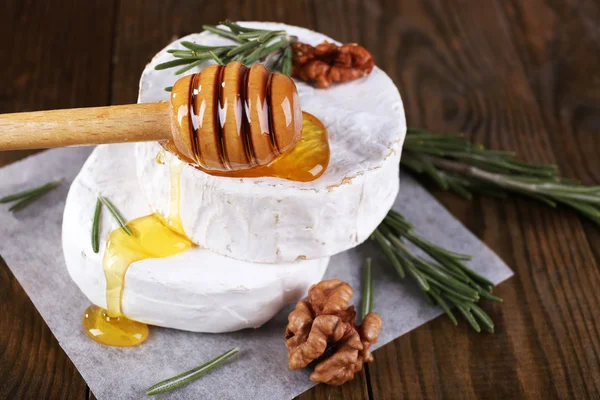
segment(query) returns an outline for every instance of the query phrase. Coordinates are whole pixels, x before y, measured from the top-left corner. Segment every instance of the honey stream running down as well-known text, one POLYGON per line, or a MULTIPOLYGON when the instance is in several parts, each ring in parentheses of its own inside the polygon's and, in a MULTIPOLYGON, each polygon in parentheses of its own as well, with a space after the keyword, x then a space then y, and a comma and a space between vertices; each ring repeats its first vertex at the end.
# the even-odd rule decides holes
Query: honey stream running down
MULTIPOLYGON (((139 345, 148 338, 148 328, 146 324, 129 319, 122 314, 121 305, 125 275, 130 265, 135 262, 151 258, 163 258, 183 252, 196 245, 185 234, 180 216, 180 179, 183 162, 175 158, 170 166, 170 208, 168 217, 164 218, 161 214, 155 213, 135 219, 127 223, 133 234, 129 236, 121 227, 109 233, 103 261, 103 267, 106 280, 106 294, 107 310, 94 305, 87 308, 83 317, 84 331, 95 341, 105 345, 125 347, 139 345)), ((214 175, 233 177, 260 177, 269 176, 304 182, 311 181, 323 174, 329 162, 329 149, 327 132, 322 123, 315 117, 307 113, 303 113, 303 126, 302 135, 295 147, 282 155, 268 165, 240 171, 219 173, 214 175)), ((192 163, 176 151, 172 144, 168 143, 164 146, 170 151, 177 153, 182 160, 192 163)), ((163 152, 156 155, 156 163, 166 164, 163 152)))
POLYGON ((83 322, 85 332, 95 341, 109 346, 135 346, 145 341, 148 335, 148 328, 146 324, 128 319, 122 314, 121 303, 125 274, 130 265, 135 262, 151 258, 163 258, 183 252, 194 245, 190 239, 184 233, 179 213, 180 197, 180 175, 183 164, 176 159, 170 167, 171 193, 169 216, 165 219, 162 215, 155 213, 132 220, 127 224, 133 233, 130 237, 121 227, 109 233, 103 261, 103 267, 106 280, 106 293, 107 311, 95 305, 90 306, 84 313, 83 322))

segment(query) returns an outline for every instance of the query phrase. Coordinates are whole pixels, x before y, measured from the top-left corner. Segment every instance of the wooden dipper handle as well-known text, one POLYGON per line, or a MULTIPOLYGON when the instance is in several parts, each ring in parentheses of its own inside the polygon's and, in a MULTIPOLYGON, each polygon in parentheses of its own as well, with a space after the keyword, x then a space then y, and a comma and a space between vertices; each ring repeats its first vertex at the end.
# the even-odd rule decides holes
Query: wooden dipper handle
POLYGON ((116 106, 83 108, 6 114, 0 114, 0 150, 9 150, 51 148, 80 145, 145 141, 154 141, 171 139, 170 106, 166 101, 159 103, 137 104, 116 106))
POLYGON ((293 80, 284 75, 270 72, 262 65, 258 64, 248 68, 236 61, 225 66, 212 64, 198 74, 189 75, 178 80, 173 87, 170 104, 166 102, 103 107, 71 109, 0 115, 0 150, 34 149, 96 144, 147 141, 164 141, 172 139, 178 151, 188 159, 194 160, 204 169, 210 171, 235 171, 268 164, 293 147, 300 138, 302 129, 302 115, 297 90, 293 80))

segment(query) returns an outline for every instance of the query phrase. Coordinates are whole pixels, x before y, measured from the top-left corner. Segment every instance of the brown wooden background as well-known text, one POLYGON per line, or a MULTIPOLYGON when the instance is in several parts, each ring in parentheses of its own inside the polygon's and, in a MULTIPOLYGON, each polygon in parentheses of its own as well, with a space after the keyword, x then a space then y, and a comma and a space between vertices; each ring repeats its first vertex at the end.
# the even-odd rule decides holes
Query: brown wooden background
MULTIPOLYGON (((515 149, 527 160, 559 164, 563 174, 589 184, 600 183, 600 2, 577 0, 352 0, 245 1, 51 0, 2 0, 0 7, 0 112, 10 112, 136 102, 139 74, 153 54, 176 37, 200 30, 203 23, 215 23, 223 19, 280 21, 315 29, 344 42, 356 41, 371 49, 379 66, 393 78, 403 95, 409 126, 420 126, 442 132, 463 130, 475 141, 500 149, 515 149)), ((457 329, 444 316, 398 339, 375 353, 376 361, 355 380, 339 388, 319 386, 299 397, 305 399, 496 398, 600 398, 600 229, 567 210, 554 211, 526 200, 474 199, 471 203, 434 190, 437 197, 515 270, 516 276, 497 288, 505 305, 484 304, 498 326, 496 335, 476 334, 463 322, 457 329)), ((15 399, 92 397, 83 380, 5 264, 0 261, 0 398, 15 399)), ((9 163, 28 153, 0 153, 0 166, 9 163)))

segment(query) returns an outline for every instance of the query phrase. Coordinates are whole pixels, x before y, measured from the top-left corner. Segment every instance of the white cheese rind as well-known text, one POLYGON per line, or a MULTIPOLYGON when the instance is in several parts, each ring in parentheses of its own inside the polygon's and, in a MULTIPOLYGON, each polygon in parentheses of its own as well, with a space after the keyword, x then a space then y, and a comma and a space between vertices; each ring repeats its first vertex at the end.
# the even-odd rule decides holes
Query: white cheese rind
MULTIPOLYGON (((328 265, 328 258, 284 264, 253 264, 228 258, 200 248, 192 248, 180 254, 166 258, 145 260, 133 263, 126 274, 122 303, 123 314, 130 318, 155 325, 197 332, 224 332, 260 326, 271 318, 286 304, 296 301, 305 295, 310 285, 321 279, 328 265)), ((106 307, 105 292, 106 286, 102 265, 106 238, 110 230, 118 227, 105 208, 100 223, 100 251, 98 255, 92 251, 90 236, 94 206, 99 193, 108 197, 128 220, 149 214, 151 210, 139 187, 133 159, 134 144, 98 146, 94 151, 69 189, 63 220, 63 250, 69 274, 89 300, 100 307, 106 307)), ((160 182, 168 187, 170 181, 168 177, 160 182)))
MULTIPOLYGON (((406 126, 401 98, 394 84, 384 72, 376 67, 368 77, 322 90, 297 82, 302 109, 320 118, 328 129, 331 149, 331 162, 325 174, 313 182, 302 183, 267 177, 238 179, 211 176, 186 165, 182 173, 182 204, 181 213, 185 231, 196 243, 217 253, 248 262, 274 263, 289 262, 299 259, 313 259, 330 256, 356 246, 368 238, 390 209, 399 189, 399 162, 406 126)), ((187 36, 168 46, 156 55, 142 73, 138 102, 152 102, 170 99, 163 87, 172 86, 177 79, 172 70, 155 71, 154 66, 172 58, 167 49, 183 47, 177 42, 184 40, 211 45, 227 43, 225 39, 204 32, 187 36)), ((161 184, 168 173, 168 168, 155 162, 155 157, 161 147, 155 143, 141 143, 136 146, 137 169, 141 186, 153 208, 166 215, 169 205, 169 189, 161 184)), ((314 45, 331 38, 306 29, 276 23, 246 23, 247 26, 269 29, 284 29, 304 42, 314 45)), ((174 156, 167 154, 167 160, 174 156)))

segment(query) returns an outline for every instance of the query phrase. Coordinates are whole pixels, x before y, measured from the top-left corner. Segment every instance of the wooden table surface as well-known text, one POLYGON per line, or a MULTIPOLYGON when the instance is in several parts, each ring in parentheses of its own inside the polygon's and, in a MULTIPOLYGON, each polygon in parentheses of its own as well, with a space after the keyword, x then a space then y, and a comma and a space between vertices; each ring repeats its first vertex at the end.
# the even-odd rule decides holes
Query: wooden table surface
MULTIPOLYGON (((465 131, 474 141, 499 149, 516 149, 525 160, 558 164, 563 174, 590 184, 600 184, 600 3, 586 0, 351 0, 260 1, 68 0, 3 0, 0 6, 0 113, 136 102, 139 74, 152 55, 172 40, 224 19, 278 21, 318 30, 343 42, 359 42, 372 51, 378 65, 392 77, 403 95, 409 127, 425 127, 438 132, 465 131)), ((497 289, 505 304, 483 304, 496 323, 496 335, 476 334, 463 322, 456 328, 443 316, 403 336, 375 352, 375 361, 352 382, 340 387, 318 386, 299 397, 305 399, 496 398, 599 398, 600 387, 600 229, 569 210, 554 210, 523 199, 500 200, 478 197, 469 202, 429 187, 450 211, 512 267, 516 275, 497 289)), ((0 399, 62 398, 83 399, 93 395, 5 264, 0 261, 0 399)), ((0 166, 16 160, 29 153, 0 153, 0 166)))

